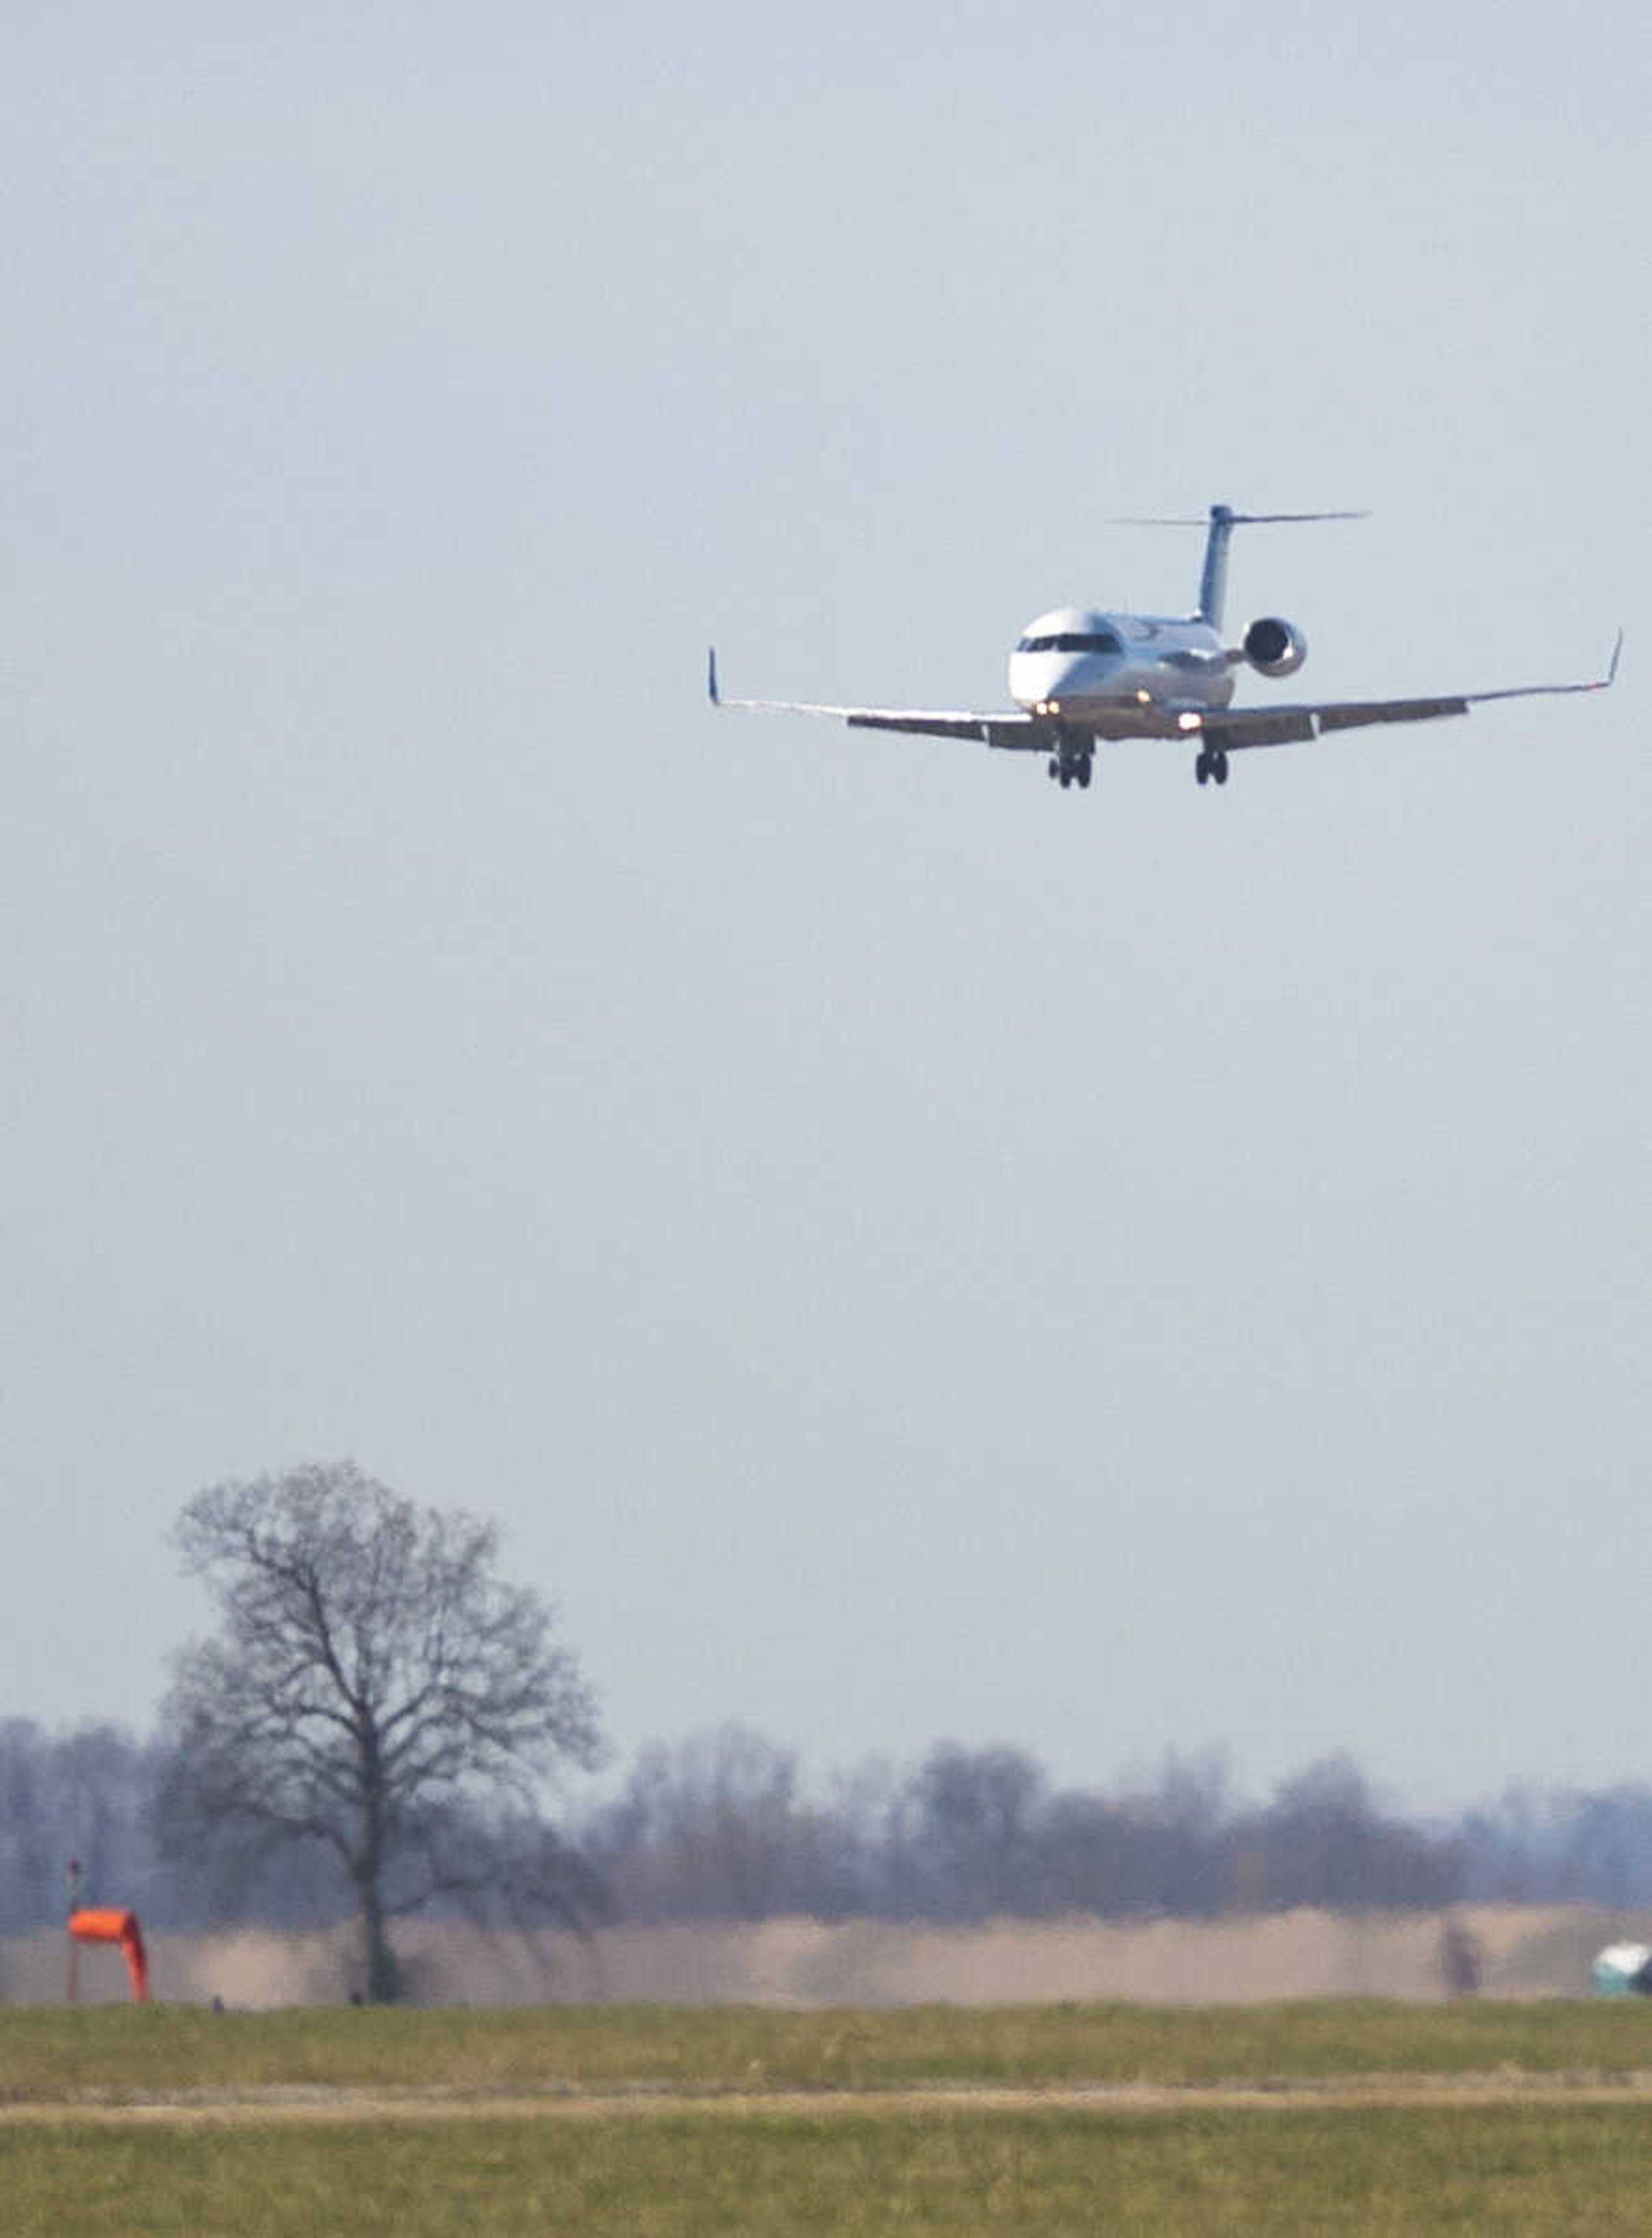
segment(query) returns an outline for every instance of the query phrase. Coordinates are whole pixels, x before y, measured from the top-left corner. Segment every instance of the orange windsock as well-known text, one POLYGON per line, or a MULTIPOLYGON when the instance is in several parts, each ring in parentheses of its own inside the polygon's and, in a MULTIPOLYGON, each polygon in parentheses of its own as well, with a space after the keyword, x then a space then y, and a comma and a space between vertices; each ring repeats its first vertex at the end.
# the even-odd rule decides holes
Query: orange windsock
POLYGON ((147 1957, 138 1917, 133 1910, 116 1908, 87 1908, 70 1912, 68 1922, 69 1933, 78 1941, 118 1943, 127 1965, 135 1999, 138 2002, 149 2001, 149 1985, 147 1957))

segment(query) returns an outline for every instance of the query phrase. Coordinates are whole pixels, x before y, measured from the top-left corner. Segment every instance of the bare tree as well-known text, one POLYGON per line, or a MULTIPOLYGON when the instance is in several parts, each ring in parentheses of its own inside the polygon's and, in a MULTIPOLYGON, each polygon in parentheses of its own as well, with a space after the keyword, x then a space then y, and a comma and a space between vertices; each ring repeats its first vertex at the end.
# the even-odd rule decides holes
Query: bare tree
POLYGON ((222 1619, 218 1636, 181 1651, 162 1713, 173 1766, 159 1803, 161 1844, 174 1857, 226 1839, 256 1857, 290 1848, 330 1851, 342 1868, 362 1927, 368 1997, 393 1997, 400 1982, 387 1921, 440 1897, 570 1917, 581 1895, 578 1863, 542 1818, 542 1781, 559 1761, 591 1765, 599 1753, 596 1709, 572 1652, 552 1643, 552 1612, 538 1594, 496 1578, 497 1529, 465 1513, 417 1507, 345 1461, 209 1487, 186 1505, 174 1533, 188 1573, 206 1581, 222 1619))

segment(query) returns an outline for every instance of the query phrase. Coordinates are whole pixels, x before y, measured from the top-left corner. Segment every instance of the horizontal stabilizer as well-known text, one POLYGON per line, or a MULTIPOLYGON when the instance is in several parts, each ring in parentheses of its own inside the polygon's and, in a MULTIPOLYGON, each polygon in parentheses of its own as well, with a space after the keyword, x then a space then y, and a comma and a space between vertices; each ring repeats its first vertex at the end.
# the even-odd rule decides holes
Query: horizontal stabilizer
POLYGON ((1212 516, 1110 516, 1113 525, 1189 527, 1208 527, 1212 519, 1220 519, 1229 526, 1321 522, 1330 520, 1370 519, 1369 510, 1341 510, 1305 513, 1241 513, 1224 507, 1213 508, 1212 516))

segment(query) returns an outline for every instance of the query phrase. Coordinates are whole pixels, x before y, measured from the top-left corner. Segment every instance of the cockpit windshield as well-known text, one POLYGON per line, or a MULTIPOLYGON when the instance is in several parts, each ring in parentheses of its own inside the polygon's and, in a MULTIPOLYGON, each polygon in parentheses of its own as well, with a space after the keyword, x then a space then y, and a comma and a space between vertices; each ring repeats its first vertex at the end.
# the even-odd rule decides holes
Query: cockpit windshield
POLYGON ((1056 652, 1120 655, 1123 650, 1120 639, 1112 631, 1102 630, 1091 632, 1065 632, 1050 634, 1028 635, 1020 639, 1015 649, 1020 652, 1056 652))

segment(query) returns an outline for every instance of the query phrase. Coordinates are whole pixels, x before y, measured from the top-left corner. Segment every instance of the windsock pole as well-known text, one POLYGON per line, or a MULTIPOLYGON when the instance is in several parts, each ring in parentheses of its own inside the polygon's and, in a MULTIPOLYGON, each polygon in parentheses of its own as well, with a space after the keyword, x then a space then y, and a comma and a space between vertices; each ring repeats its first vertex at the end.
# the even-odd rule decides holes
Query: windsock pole
MULTIPOLYGON (((66 1993, 67 2003, 72 2006, 78 2003, 78 1942, 70 1927, 67 1931, 66 1993)), ((71 1920, 78 1909, 82 1869, 79 1858, 71 1858, 68 1864, 68 1904, 66 1920, 71 1920)))

